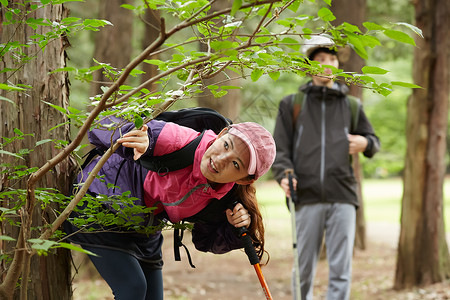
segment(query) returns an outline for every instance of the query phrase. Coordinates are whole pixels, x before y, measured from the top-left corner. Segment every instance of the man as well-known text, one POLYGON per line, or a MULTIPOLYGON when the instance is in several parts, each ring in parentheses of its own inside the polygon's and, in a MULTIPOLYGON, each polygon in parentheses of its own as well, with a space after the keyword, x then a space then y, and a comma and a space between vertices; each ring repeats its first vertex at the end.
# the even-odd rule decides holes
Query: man
MULTIPOLYGON (((338 69, 339 63, 336 48, 331 40, 323 36, 316 36, 308 40, 302 49, 310 61, 317 61, 324 66, 324 74, 312 75, 312 80, 299 88, 299 93, 283 98, 280 104, 274 133, 277 149, 277 153, 273 169, 275 177, 284 191, 287 197, 291 197, 285 170, 294 169, 293 182, 297 200, 295 207, 295 214, 301 293, 302 300, 311 300, 313 293, 313 282, 324 233, 329 269, 328 300, 342 300, 349 299, 351 282, 351 265, 355 233, 356 211, 358 205, 356 181, 351 164, 351 154, 362 152, 367 157, 372 157, 379 149, 380 143, 358 100, 345 94, 349 91, 347 86, 337 83, 328 65, 338 69)), ((294 292, 299 284, 293 279, 294 292)))

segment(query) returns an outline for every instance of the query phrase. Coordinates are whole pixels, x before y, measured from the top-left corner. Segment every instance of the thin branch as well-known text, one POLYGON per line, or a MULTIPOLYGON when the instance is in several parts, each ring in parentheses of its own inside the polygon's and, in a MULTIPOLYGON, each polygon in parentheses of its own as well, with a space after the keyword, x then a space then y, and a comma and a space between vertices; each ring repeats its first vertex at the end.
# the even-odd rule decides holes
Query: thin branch
POLYGON ((264 25, 264 27, 268 26, 272 21, 279 17, 280 14, 289 7, 292 3, 296 1, 297 0, 291 0, 291 1, 287 3, 272 16, 264 25))
MULTIPOLYGON (((172 35, 173 33, 178 31, 182 29, 211 19, 221 15, 227 13, 231 12, 231 8, 227 8, 213 13, 202 18, 198 19, 188 22, 183 22, 168 31, 167 35, 172 35)), ((243 9, 273 3, 277 3, 283 1, 281 0, 268 0, 264 1, 261 1, 240 6, 242 10, 243 9)))
POLYGON ((249 39, 247 43, 248 46, 250 46, 252 40, 255 36, 260 30, 263 22, 267 17, 269 13, 272 10, 270 9, 273 5, 273 3, 271 3, 270 6, 270 8, 266 10, 266 12, 262 18, 253 32, 253 33, 249 39))
POLYGON ((192 65, 195 65, 204 61, 210 60, 211 56, 205 56, 205 57, 194 60, 180 65, 174 68, 164 72, 146 81, 123 96, 115 101, 114 103, 107 104, 106 108, 109 108, 120 103, 124 102, 130 98, 130 97, 138 92, 142 89, 149 85, 150 85, 161 78, 165 77, 175 72, 176 71, 192 65))

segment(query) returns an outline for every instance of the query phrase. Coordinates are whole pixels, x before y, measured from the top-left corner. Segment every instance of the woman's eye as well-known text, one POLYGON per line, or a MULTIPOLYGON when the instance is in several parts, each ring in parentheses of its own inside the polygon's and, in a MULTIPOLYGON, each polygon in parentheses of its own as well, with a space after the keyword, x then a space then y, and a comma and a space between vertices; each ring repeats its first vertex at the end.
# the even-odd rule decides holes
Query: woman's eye
POLYGON ((224 147, 227 151, 229 147, 228 142, 225 141, 224 143, 224 147))
POLYGON ((239 164, 235 161, 233 161, 233 164, 235 168, 239 170, 239 164))

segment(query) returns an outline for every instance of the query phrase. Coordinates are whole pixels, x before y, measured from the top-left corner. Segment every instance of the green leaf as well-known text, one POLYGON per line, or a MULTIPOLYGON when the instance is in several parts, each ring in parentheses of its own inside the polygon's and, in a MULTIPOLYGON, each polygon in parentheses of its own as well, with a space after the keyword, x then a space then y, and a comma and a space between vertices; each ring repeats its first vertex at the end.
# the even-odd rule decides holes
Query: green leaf
POLYGON ((386 70, 378 67, 368 66, 364 66, 362 69, 363 73, 366 74, 374 74, 383 75, 389 72, 389 71, 386 70))
POLYGON ((375 23, 369 22, 364 22, 363 25, 365 27, 369 30, 377 31, 378 30, 383 30, 387 29, 375 23))
POLYGON ((214 41, 212 42, 211 43, 211 47, 216 50, 227 49, 233 48, 232 47, 233 43, 230 41, 214 41))
POLYGON ((384 33, 386 36, 390 38, 400 42, 409 44, 414 46, 416 45, 414 39, 412 38, 408 35, 403 32, 394 30, 385 30, 384 33))
POLYGON ((359 35, 359 38, 362 43, 366 46, 373 48, 376 46, 380 46, 381 44, 378 38, 374 37, 375 36, 365 35, 359 35))
POLYGON ((358 35, 352 34, 353 33, 348 33, 348 37, 349 41, 353 46, 354 49, 357 54, 364 59, 367 59, 368 57, 367 53, 358 35))
POLYGON ((332 0, 323 0, 327 5, 331 6, 331 4, 332 0))
POLYGON ((167 64, 164 61, 155 59, 150 59, 148 60, 144 60, 144 62, 150 64, 159 66, 162 65, 167 64))
POLYGON ((312 33, 314 32, 309 28, 305 27, 302 29, 302 32, 307 35, 311 34, 312 33))
POLYGON ((299 7, 300 7, 301 1, 295 1, 288 7, 289 9, 290 10, 295 13, 297 12, 299 7))
POLYGON ((253 82, 256 82, 264 73, 265 72, 261 69, 254 69, 251 73, 251 78, 253 82))
POLYGON ((36 142, 36 146, 38 146, 44 144, 48 142, 50 142, 53 140, 49 139, 46 139, 36 142))
POLYGON ((255 38, 255 42, 259 44, 263 44, 269 42, 271 39, 271 37, 263 36, 265 37, 257 37, 255 38))
POLYGON ((286 37, 280 42, 288 47, 294 50, 298 51, 300 47, 300 43, 296 40, 292 38, 288 37, 286 37))
POLYGON ((342 24, 345 30, 352 32, 360 33, 361 32, 359 28, 356 26, 352 24, 345 22, 342 24))
POLYGON ((142 117, 138 115, 136 115, 134 121, 134 125, 135 123, 136 128, 140 128, 142 127, 144 122, 143 121, 142 117))
POLYGON ((332 12, 328 8, 324 7, 323 7, 318 11, 318 15, 322 20, 327 21, 332 21, 336 19, 336 18, 332 12))
POLYGON ((88 27, 96 27, 94 28, 100 27, 104 27, 106 25, 113 25, 112 23, 106 20, 92 19, 86 19, 85 21, 84 19, 83 25, 87 26, 88 27))
POLYGON ((13 238, 8 236, 2 235, 0 235, 0 240, 9 241, 15 241, 17 240, 13 238))
POLYGON ((0 3, 5 7, 9 6, 8 5, 8 1, 6 0, 0 0, 0 3))
POLYGON ((78 69, 71 67, 63 67, 65 68, 60 68, 50 72, 47 74, 52 74, 54 73, 67 71, 68 72, 75 71, 78 69))
POLYGON ((421 88, 423 87, 414 84, 405 82, 397 81, 392 81, 391 84, 393 85, 409 88, 421 88))
POLYGON ((422 30, 419 28, 415 26, 408 23, 400 22, 396 23, 395 24, 404 26, 410 29, 418 35, 423 38, 422 30))
POLYGON ((32 248, 38 250, 48 251, 51 247, 58 243, 54 241, 38 239, 29 239, 28 242, 32 243, 32 248))
POLYGON ((28 25, 34 29, 36 30, 38 27, 39 26, 51 26, 52 24, 50 22, 46 21, 42 18, 37 19, 31 18, 30 18, 26 20, 27 25, 28 25))
POLYGON ((81 18, 73 17, 69 17, 65 18, 61 20, 61 24, 67 25, 73 23, 77 22, 81 20, 81 18))
POLYGON ((274 71, 276 72, 271 72, 268 74, 270 78, 274 81, 277 81, 280 76, 280 72, 278 71, 274 71))
POLYGON ((7 98, 0 95, 0 100, 2 100, 10 103, 14 105, 15 106, 16 106, 15 102, 7 98))
POLYGON ((15 134, 19 136, 23 136, 24 135, 22 131, 20 129, 16 128, 13 129, 13 130, 15 134))
POLYGON ((53 4, 52 2, 53 5, 58 4, 62 4, 68 2, 83 2, 86 0, 53 0, 53 4))
POLYGON ((58 244, 59 247, 84 253, 89 255, 98 256, 98 255, 90 251, 86 250, 82 248, 69 243, 64 243, 62 242, 58 244))
POLYGON ((13 16, 12 12, 11 11, 7 11, 6 10, 5 15, 6 20, 11 21, 13 16))
POLYGON ((0 89, 10 91, 24 91, 25 89, 15 86, 5 84, 1 83, 0 84, 0 89))
POLYGON ((62 107, 56 105, 45 101, 41 101, 44 103, 54 108, 59 111, 65 115, 66 113, 66 109, 62 107))
POLYGON ((234 0, 232 6, 231 13, 230 11, 231 16, 234 16, 239 9, 241 8, 242 4, 242 0, 234 0))
POLYGON ((8 155, 18 158, 23 159, 22 157, 14 153, 13 153, 3 150, 0 149, 0 154, 8 155))
POLYGON ((276 23, 282 26, 289 28, 293 27, 293 25, 291 21, 289 20, 283 19, 285 20, 277 20, 276 23))
POLYGON ((132 5, 128 4, 122 4, 120 7, 130 10, 134 10, 136 8, 132 5))
POLYGON ((213 90, 211 90, 211 92, 215 98, 219 98, 225 96, 228 92, 224 90, 217 91, 213 90))

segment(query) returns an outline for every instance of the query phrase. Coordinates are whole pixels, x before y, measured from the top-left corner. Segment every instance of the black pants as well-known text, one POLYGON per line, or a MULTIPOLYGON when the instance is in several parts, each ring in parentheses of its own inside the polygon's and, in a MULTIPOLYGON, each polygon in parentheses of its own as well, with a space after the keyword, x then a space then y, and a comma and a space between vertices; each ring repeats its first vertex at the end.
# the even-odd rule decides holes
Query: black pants
POLYGON ((119 250, 107 249, 96 247, 83 246, 83 248, 98 255, 94 256, 89 255, 89 257, 101 275, 111 288, 116 300, 163 300, 163 287, 162 270, 152 267, 143 263, 132 255, 119 250))

